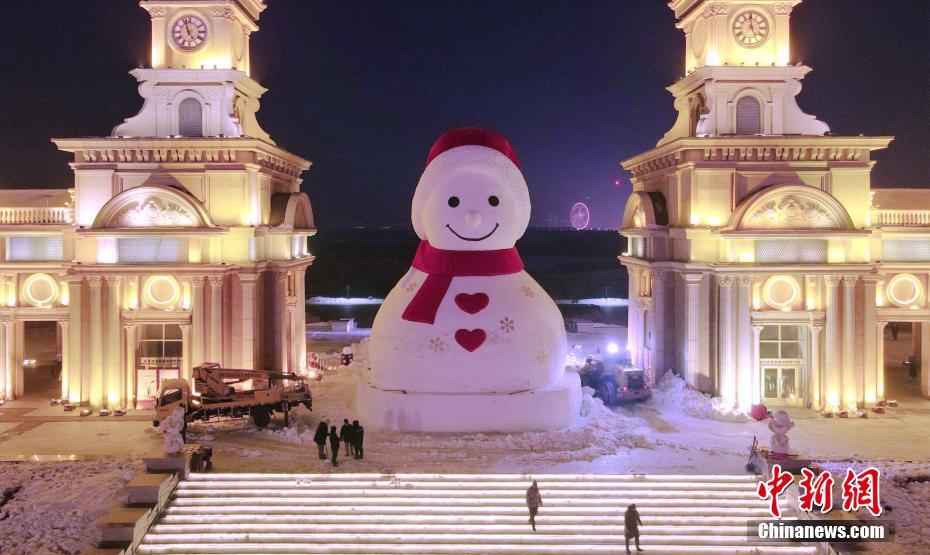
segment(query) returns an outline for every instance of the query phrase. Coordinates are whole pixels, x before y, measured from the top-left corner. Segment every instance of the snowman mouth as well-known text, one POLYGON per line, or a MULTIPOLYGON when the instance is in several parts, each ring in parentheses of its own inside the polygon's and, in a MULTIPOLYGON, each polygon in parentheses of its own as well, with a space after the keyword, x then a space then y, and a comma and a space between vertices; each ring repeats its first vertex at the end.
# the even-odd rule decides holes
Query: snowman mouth
POLYGON ((499 227, 499 223, 496 223, 493 229, 487 234, 481 237, 473 238, 463 236, 458 233, 447 223, 446 226, 455 236, 463 240, 468 241, 481 241, 491 236, 499 227))

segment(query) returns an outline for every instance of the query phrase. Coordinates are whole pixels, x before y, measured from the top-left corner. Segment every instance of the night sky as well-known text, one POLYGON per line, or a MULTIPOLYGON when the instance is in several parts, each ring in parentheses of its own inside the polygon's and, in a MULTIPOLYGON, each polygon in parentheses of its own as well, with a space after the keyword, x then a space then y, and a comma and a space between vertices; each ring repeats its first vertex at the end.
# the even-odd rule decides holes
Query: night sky
MULTIPOLYGON (((684 38, 664 0, 505 1, 501 0, 353 1, 270 0, 252 42, 253 77, 268 88, 258 119, 279 145, 315 162, 304 178, 319 228, 347 225, 408 225, 410 201, 430 144, 446 128, 462 125, 488 126, 505 133, 518 151, 534 199, 533 225, 567 225, 570 205, 583 200, 591 206, 593 226, 617 227, 629 189, 628 176, 619 172, 619 161, 654 146, 675 119, 671 95, 663 89, 682 74, 684 38)), ((3 6, 4 29, 0 38, 0 187, 72 187, 67 155, 58 153, 49 138, 104 135, 141 106, 134 79, 126 73, 149 60, 149 16, 134 0, 34 0, 3 6)), ((889 150, 876 156, 875 186, 930 186, 930 40, 930 2, 919 0, 806 0, 792 13, 792 60, 812 66, 799 99, 801 108, 829 124, 836 134, 897 135, 889 150)))

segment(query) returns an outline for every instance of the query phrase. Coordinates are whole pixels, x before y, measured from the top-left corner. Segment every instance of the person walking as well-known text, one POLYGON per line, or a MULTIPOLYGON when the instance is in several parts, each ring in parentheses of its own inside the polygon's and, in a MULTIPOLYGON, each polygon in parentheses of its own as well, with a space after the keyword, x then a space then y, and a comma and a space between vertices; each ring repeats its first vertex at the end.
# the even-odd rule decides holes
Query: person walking
POLYGON ((533 531, 536 531, 536 525, 535 518, 542 503, 541 496, 538 487, 537 481, 534 480, 531 486, 526 490, 526 504, 530 514, 529 523, 531 524, 533 531))
POLYGON ((348 456, 354 455, 354 446, 352 425, 349 423, 348 419, 344 419, 344 422, 340 430, 340 434, 345 448, 345 455, 348 456))
POLYGON ((325 446, 327 438, 327 431, 328 425, 326 421, 321 421, 318 425, 315 432, 313 440, 318 446, 319 456, 321 460, 326 458, 325 446))
POLYGON ((334 467, 338 467, 338 463, 337 458, 339 453, 340 447, 340 441, 341 439, 338 434, 336 426, 331 426, 329 434, 330 445, 332 453, 332 464, 334 467))
POLYGON ((637 509, 635 504, 630 504, 625 512, 624 519, 624 530, 626 546, 626 552, 631 554, 629 543, 632 537, 635 541, 635 546, 637 551, 644 551, 640 546, 639 540, 640 536, 639 531, 639 527, 642 523, 637 509))
POLYGON ((355 459, 363 459, 364 457, 363 445, 364 439, 364 429, 360 424, 358 420, 354 420, 351 429, 355 459))

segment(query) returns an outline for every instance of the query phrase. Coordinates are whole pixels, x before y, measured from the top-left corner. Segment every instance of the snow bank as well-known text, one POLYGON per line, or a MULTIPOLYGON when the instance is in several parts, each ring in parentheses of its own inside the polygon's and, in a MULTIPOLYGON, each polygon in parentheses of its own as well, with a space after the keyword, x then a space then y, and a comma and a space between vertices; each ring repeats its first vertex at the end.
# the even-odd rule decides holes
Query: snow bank
MULTIPOLYGON (((416 452, 428 457, 431 451, 478 453, 493 451, 516 452, 518 461, 556 463, 590 460, 607 455, 614 455, 622 448, 651 448, 656 444, 648 425, 640 418, 616 413, 606 408, 600 400, 592 397, 593 390, 584 387, 581 414, 574 424, 561 430, 502 434, 417 434, 370 430, 365 436, 383 444, 389 444, 404 451, 416 452)), ((321 420, 340 427, 344 418, 354 419, 356 386, 368 371, 366 341, 353 346, 357 356, 352 365, 326 374, 323 380, 314 386, 314 417, 312 421, 295 421, 290 428, 264 430, 259 432, 274 440, 307 445, 312 444, 316 423, 321 420)))
POLYGON ((861 520, 895 523, 895 542, 873 543, 868 545, 870 553, 892 554, 903 553, 930 553, 930 465, 926 462, 862 461, 832 461, 819 463, 823 468, 829 470, 836 481, 834 485, 834 503, 842 500, 841 487, 842 481, 848 468, 859 472, 870 466, 880 469, 880 493, 883 512, 877 519, 864 509, 859 511, 858 515, 861 520))
POLYGON ((76 553, 93 546, 100 540, 100 532, 95 523, 108 509, 125 501, 125 484, 138 472, 142 471, 142 462, 117 461, 62 462, 50 463, 0 463, 0 492, 19 488, 0 510, 0 552, 5 554, 76 553))
POLYGON ((653 405, 657 408, 675 412, 681 412, 690 416, 724 422, 747 422, 751 419, 745 414, 728 407, 722 398, 714 398, 687 387, 685 380, 671 372, 666 372, 663 377, 653 388, 653 405))

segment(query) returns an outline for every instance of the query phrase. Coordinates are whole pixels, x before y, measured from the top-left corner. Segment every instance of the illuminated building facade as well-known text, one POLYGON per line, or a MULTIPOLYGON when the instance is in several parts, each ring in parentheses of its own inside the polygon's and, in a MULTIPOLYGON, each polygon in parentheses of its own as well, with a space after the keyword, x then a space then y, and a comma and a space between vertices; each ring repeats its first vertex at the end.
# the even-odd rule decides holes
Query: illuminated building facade
POLYGON ((315 232, 309 198, 299 191, 301 175, 311 163, 276 146, 255 118, 264 89, 250 77, 249 39, 265 6, 261 0, 142 0, 152 20, 151 67, 132 70, 144 102, 140 112, 116 127, 110 136, 53 140, 59 149, 73 154, 74 188, 69 190, 0 191, 0 302, 0 397, 23 396, 23 326, 33 320, 58 322, 62 365, 61 394, 71 402, 110 408, 144 405, 161 378, 190 376, 192 366, 208 360, 232 367, 305 370, 304 273, 312 261, 305 239, 315 232))
POLYGON ((801 111, 795 100, 809 67, 789 63, 789 18, 799 0, 671 0, 670 5, 686 38, 685 76, 669 87, 679 118, 655 148, 622 163, 633 175, 633 190, 623 215, 622 230, 630 249, 619 258, 629 272, 629 346, 634 366, 644 368, 655 379, 666 369, 677 369, 694 389, 719 395, 743 410, 756 403, 846 410, 870 406, 885 397, 883 354, 884 329, 889 322, 912 322, 920 366, 919 393, 930 397, 930 306, 927 294, 930 275, 930 190, 871 189, 872 152, 887 147, 892 137, 832 136, 826 124, 801 111))

